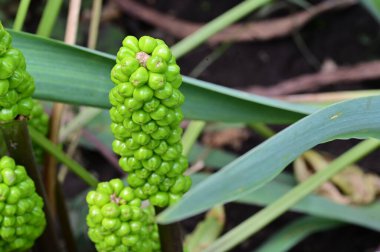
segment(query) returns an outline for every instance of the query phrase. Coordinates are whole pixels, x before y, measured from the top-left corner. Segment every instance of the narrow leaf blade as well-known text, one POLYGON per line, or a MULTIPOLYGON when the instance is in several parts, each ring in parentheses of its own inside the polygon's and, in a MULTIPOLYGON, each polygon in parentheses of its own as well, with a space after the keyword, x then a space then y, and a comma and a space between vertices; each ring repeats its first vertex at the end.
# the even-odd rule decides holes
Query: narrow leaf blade
POLYGON ((373 96, 339 103, 317 112, 301 120, 274 136, 231 163, 202 183, 191 189, 183 198, 179 203, 163 212, 158 218, 158 222, 167 223, 183 219, 206 210, 214 205, 229 202, 235 200, 243 195, 260 187, 271 180, 277 175, 291 162, 302 153, 318 144, 338 138, 342 137, 346 138, 353 137, 359 138, 372 137, 380 138, 380 96, 373 96))

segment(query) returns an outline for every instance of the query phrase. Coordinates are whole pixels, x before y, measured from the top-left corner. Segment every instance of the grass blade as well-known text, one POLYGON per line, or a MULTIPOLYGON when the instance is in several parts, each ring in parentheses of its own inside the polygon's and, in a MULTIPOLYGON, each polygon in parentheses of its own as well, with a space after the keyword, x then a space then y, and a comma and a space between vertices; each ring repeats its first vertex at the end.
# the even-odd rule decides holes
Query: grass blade
POLYGON ((287 251, 297 244, 308 236, 316 232, 320 232, 341 226, 342 222, 321 218, 308 216, 310 217, 304 217, 293 222, 288 225, 276 233, 268 240, 257 249, 256 252, 272 252, 274 251, 279 252, 283 252, 287 251))
POLYGON ((380 96, 373 96, 339 103, 317 112, 299 121, 258 146, 228 165, 205 181, 190 190, 179 203, 162 213, 158 219, 160 222, 167 223, 185 218, 201 212, 215 205, 235 200, 248 192, 258 188, 271 180, 277 175, 290 163, 297 157, 307 150, 318 144, 338 138, 348 138, 352 137, 361 138, 375 137, 380 138, 380 96))
MULTIPOLYGON (((76 46, 70 46, 58 41, 43 38, 30 34, 11 31, 14 41, 14 46, 23 51, 28 64, 28 70, 35 79, 36 85, 35 97, 39 99, 104 108, 109 108, 108 93, 113 86, 109 76, 110 71, 115 63, 115 56, 76 46)), ((314 107, 292 104, 245 93, 188 77, 184 77, 184 81, 181 90, 187 98, 183 107, 184 115, 189 119, 212 121, 243 122, 258 122, 278 124, 291 123, 316 110, 314 107)))

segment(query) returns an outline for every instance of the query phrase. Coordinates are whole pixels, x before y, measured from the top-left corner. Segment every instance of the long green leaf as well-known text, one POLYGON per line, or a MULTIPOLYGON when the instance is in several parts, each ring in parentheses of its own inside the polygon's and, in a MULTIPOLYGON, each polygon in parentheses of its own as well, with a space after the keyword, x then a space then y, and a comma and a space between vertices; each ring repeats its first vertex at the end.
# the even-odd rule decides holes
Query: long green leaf
MULTIPOLYGON (((110 71, 115 63, 115 56, 76 46, 70 46, 54 40, 42 38, 34 35, 11 31, 14 41, 14 46, 23 51, 28 64, 28 70, 35 79, 36 83, 35 97, 39 99, 57 101, 67 103, 85 105, 104 108, 109 108, 108 93, 113 86, 109 77, 110 71)), ((210 121, 245 122, 284 123, 293 122, 314 111, 313 107, 291 104, 275 100, 252 95, 184 76, 184 83, 181 88, 186 97, 186 101, 183 108, 186 118, 210 121)))
POLYGON ((361 137, 359 138, 372 137, 380 138, 380 96, 373 96, 339 103, 317 112, 299 121, 253 149, 231 163, 202 183, 195 187, 183 197, 179 203, 165 211, 158 218, 159 222, 167 223, 185 218, 201 212, 215 205, 235 200, 248 192, 256 189, 268 182, 281 172, 286 166, 302 153, 318 144, 338 138, 361 137))
MULTIPOLYGON (((310 194, 296 204, 291 207, 291 210, 297 212, 334 220, 358 225, 378 231, 380 231, 380 215, 378 214, 380 211, 380 201, 364 206, 355 206, 338 204, 322 196, 310 194)), ((271 204, 294 188, 297 184, 293 177, 287 174, 281 173, 274 179, 257 190, 242 196, 236 202, 262 206, 266 206, 271 204)), ((208 178, 210 176, 203 173, 192 174, 193 183, 196 185, 208 178)))
POLYGON ((338 227, 342 225, 342 223, 337 221, 330 220, 322 218, 308 216, 297 220, 291 223, 276 233, 267 241, 255 251, 258 252, 272 252, 274 251, 279 252, 283 252, 287 251, 304 239, 308 236, 316 232, 319 232, 338 227))

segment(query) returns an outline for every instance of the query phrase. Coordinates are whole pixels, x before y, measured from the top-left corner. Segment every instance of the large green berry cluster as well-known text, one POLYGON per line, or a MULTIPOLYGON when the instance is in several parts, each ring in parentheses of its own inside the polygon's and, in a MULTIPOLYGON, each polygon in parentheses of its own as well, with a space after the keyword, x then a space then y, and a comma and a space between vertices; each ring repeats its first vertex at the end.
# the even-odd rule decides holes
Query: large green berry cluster
MULTIPOLYGON (((44 110, 42 104, 36 100, 33 100, 33 106, 31 112, 29 116, 28 125, 34 128, 35 129, 40 133, 46 136, 48 132, 48 127, 49 119, 48 115, 44 110)), ((37 160, 37 162, 41 164, 43 160, 44 150, 38 145, 33 143, 33 148, 35 156, 37 160)))
POLYGON ((32 247, 36 238, 42 234, 46 224, 44 213, 42 209, 44 203, 35 191, 35 186, 33 180, 29 178, 24 167, 16 164, 14 160, 7 156, 0 158, 0 251, 4 252, 13 251, 24 251, 32 247))
POLYGON ((184 96, 178 89, 182 82, 179 66, 167 45, 161 40, 146 36, 139 38, 128 36, 123 40, 123 45, 118 52, 116 63, 111 72, 111 78, 116 86, 109 92, 109 98, 112 105, 110 112, 112 122, 111 129, 115 137, 113 144, 113 151, 121 156, 119 163, 123 170, 129 173, 127 180, 130 186, 135 189, 136 196, 143 200, 150 199, 151 204, 164 207, 177 201, 191 187, 191 181, 189 177, 182 175, 188 166, 187 160, 182 154, 182 145, 181 140, 182 130, 180 126, 183 116, 180 106, 184 103, 184 96))
POLYGON ((97 251, 102 252, 110 251, 117 252, 126 252, 130 251, 143 252, 147 252, 160 251, 160 245, 158 239, 157 227, 152 219, 151 210, 141 208, 141 200, 135 196, 133 189, 129 187, 125 187, 120 179, 112 179, 111 181, 98 183, 96 190, 88 192, 86 199, 89 207, 89 212, 87 216, 87 223, 89 227, 88 233, 89 237, 95 244, 97 251))
POLYGON ((11 35, 4 29, 0 22, 0 121, 5 122, 11 121, 19 115, 29 116, 33 106, 33 102, 31 96, 35 89, 34 80, 26 71, 26 63, 23 54, 17 49, 12 47, 11 43, 12 41, 11 35))

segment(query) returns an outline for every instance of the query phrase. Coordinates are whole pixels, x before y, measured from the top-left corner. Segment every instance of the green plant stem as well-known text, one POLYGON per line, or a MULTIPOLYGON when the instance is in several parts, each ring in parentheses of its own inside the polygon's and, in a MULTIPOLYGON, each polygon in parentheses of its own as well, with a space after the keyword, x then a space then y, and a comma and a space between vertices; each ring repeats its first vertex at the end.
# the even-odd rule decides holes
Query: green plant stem
POLYGON ((63 0, 48 0, 46 5, 44 9, 42 17, 38 26, 36 34, 42 36, 46 37, 50 37, 53 28, 56 22, 63 0))
POLYGON ((188 155, 192 147, 201 133, 206 124, 206 122, 204 121, 199 121, 195 120, 190 122, 182 138, 183 148, 183 155, 186 156, 188 155))
POLYGON ((179 58, 202 43, 210 37, 226 27, 247 15, 254 10, 272 1, 270 0, 246 0, 213 20, 205 25, 197 31, 184 39, 172 47, 172 51, 175 56, 179 58))
POLYGON ((218 252, 226 251, 232 248, 247 238, 260 230, 272 221, 285 212, 296 203, 312 192, 322 184, 347 166, 352 164, 380 146, 380 140, 374 139, 368 139, 355 146, 333 161, 328 166, 311 177, 298 185, 293 189, 275 202, 263 209, 220 238, 203 252, 219 251, 218 252))
POLYGON ((96 187, 98 180, 84 168, 79 164, 73 160, 68 157, 65 153, 56 146, 50 142, 47 138, 31 127, 29 127, 29 132, 32 139, 35 143, 39 145, 52 155, 58 160, 67 166, 70 170, 81 178, 89 185, 93 187, 96 187))
POLYGON ((94 0, 93 3, 92 9, 90 26, 88 44, 88 48, 95 49, 96 47, 98 37, 98 33, 100 21, 102 5, 102 0, 94 0))
POLYGON ((91 107, 83 107, 75 118, 72 120, 64 127, 60 130, 59 138, 61 142, 67 139, 71 133, 72 133, 82 128, 88 123, 101 113, 104 110, 100 109, 91 107))
POLYGON ((61 252, 62 250, 58 243, 58 238, 55 227, 46 193, 33 155, 32 146, 28 132, 28 129, 26 120, 18 120, 3 124, 0 124, 0 130, 1 130, 8 149, 9 155, 14 158, 17 164, 24 166, 28 174, 35 183, 36 191, 44 200, 44 209, 47 225, 41 237, 37 241, 36 247, 38 251, 56 251, 61 252))
POLYGON ((21 0, 20 4, 18 8, 15 20, 13 27, 13 29, 17 31, 21 31, 23 27, 25 19, 27 15, 28 9, 30 4, 30 0, 21 0))
POLYGON ((266 125, 262 123, 254 123, 256 124, 251 124, 248 126, 261 136, 265 138, 269 138, 275 135, 276 133, 270 128, 266 125))
POLYGON ((200 76, 206 69, 218 59, 231 47, 232 43, 224 43, 219 46, 219 47, 215 49, 208 55, 201 60, 193 69, 190 73, 189 76, 196 78, 200 76))
POLYGON ((320 232, 344 226, 344 223, 334 220, 323 218, 311 216, 307 216, 298 219, 292 222, 287 225, 282 229, 273 235, 258 248, 254 250, 257 252, 284 252, 289 250, 298 243, 313 233, 320 232))

